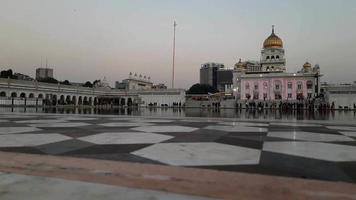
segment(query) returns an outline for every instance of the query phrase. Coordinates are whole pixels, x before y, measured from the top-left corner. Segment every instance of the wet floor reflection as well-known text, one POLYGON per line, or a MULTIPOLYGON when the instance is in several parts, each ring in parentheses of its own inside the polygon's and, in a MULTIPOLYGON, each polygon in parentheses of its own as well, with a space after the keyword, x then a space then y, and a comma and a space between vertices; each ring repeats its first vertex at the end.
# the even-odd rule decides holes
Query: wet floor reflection
POLYGON ((264 110, 253 110, 217 109, 184 108, 111 108, 59 108, 53 107, 55 108, 15 107, 0 107, 0 113, 8 112, 21 113, 51 113, 74 114, 101 114, 120 115, 143 116, 177 117, 219 117, 245 119, 264 119, 268 120, 272 119, 291 120, 344 120, 351 121, 356 120, 356 111, 326 111, 324 112, 296 111, 264 110))

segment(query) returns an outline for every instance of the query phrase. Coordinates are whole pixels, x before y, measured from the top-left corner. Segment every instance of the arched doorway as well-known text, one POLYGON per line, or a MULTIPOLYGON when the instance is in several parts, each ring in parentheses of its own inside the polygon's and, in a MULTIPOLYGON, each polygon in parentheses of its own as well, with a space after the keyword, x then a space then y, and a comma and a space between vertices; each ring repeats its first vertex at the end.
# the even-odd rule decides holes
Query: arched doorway
POLYGON ((64 95, 61 95, 60 97, 59 104, 64 105, 65 103, 65 99, 64 95))
POLYGON ((128 106, 132 106, 132 102, 133 104, 132 99, 133 98, 128 98, 127 104, 128 106))
POLYGON ((88 101, 89 105, 92 105, 92 97, 89 97, 89 103, 88 101))
POLYGON ((78 101, 78 105, 82 105, 83 103, 82 96, 79 96, 78 101))
POLYGON ((72 104, 71 100, 70 95, 67 95, 66 98, 66 104, 72 104))
POLYGON ((55 105, 53 106, 57 105, 57 95, 52 95, 52 105, 55 105))
POLYGON ((88 105, 88 97, 86 96, 84 96, 83 104, 86 105, 88 105))
POLYGON ((76 96, 72 96, 72 104, 76 105, 77 101, 76 103, 76 96))
POLYGON ((125 98, 121 98, 120 103, 121 106, 125 106, 126 100, 125 102, 125 98))

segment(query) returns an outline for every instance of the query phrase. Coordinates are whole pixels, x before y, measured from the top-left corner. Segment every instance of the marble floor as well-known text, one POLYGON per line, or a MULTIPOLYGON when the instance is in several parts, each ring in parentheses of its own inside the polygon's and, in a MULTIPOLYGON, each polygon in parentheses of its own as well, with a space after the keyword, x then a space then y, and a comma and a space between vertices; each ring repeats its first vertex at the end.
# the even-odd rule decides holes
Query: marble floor
POLYGON ((329 121, 307 121, 303 122, 293 121, 235 121, 235 119, 176 118, 151 118, 92 115, 24 114, 25 115, 0 114, 0 151, 91 158, 103 160, 126 161, 130 162, 212 169, 226 171, 234 171, 252 173, 335 181, 356 182, 356 123, 344 123, 329 121))

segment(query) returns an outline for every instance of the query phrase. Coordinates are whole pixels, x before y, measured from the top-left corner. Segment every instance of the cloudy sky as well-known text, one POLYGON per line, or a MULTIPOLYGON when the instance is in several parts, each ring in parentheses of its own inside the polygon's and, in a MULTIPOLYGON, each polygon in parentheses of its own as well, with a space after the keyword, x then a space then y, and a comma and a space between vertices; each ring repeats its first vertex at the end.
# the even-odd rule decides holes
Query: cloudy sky
POLYGON ((267 0, 244 1, 230 0, 61 0, 0 0, 0 69, 11 68, 17 72, 34 75, 35 67, 45 63, 46 57, 50 66, 54 68, 55 77, 60 80, 66 79, 76 82, 106 78, 113 85, 114 81, 126 78, 131 71, 150 76, 157 83, 165 83, 170 86, 172 63, 173 20, 177 20, 176 59, 176 87, 186 88, 199 81, 199 68, 203 62, 219 62, 231 67, 240 59, 259 60, 260 52, 264 40, 270 33, 272 24, 276 25, 276 32, 284 41, 287 63, 287 70, 291 72, 298 70, 306 60, 314 64, 319 63, 324 76, 322 81, 335 82, 349 82, 356 81, 356 1, 350 0, 267 0))

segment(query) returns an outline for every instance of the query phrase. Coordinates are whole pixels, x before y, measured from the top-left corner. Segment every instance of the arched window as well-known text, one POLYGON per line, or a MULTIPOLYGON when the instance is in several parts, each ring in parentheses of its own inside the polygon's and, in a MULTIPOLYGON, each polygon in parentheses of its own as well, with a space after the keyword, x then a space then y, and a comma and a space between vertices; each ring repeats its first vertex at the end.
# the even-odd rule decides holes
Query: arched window
POLYGON ((307 84, 307 89, 312 89, 313 87, 313 82, 309 80, 308 80, 306 84, 307 84))
POLYGON ((259 87, 257 82, 255 82, 254 85, 254 90, 258 90, 259 87))
POLYGON ((300 90, 304 87, 302 87, 302 82, 300 80, 297 84, 297 89, 300 90))
POLYGON ((16 92, 12 92, 11 95, 11 97, 17 97, 17 93, 16 92))
POLYGON ((267 60, 271 58, 269 57, 268 55, 266 58, 267 60))
POLYGON ((269 71, 270 70, 269 65, 266 69, 266 71, 269 71))
POLYGON ((277 54, 276 59, 279 59, 279 56, 277 54))
POLYGON ((271 59, 274 59, 276 57, 272 56, 271 55, 271 59))
POLYGON ((26 94, 25 93, 21 93, 20 96, 22 98, 26 98, 26 94))
POLYGON ((6 97, 6 93, 7 92, 4 91, 0 92, 0 97, 6 97))
POLYGON ((29 98, 34 98, 34 94, 32 93, 30 93, 29 96, 29 98))

